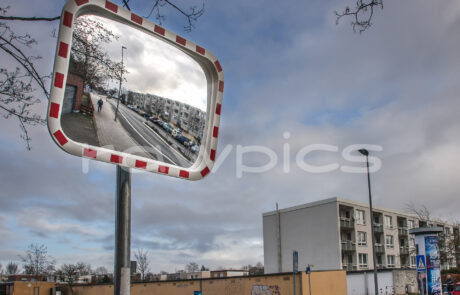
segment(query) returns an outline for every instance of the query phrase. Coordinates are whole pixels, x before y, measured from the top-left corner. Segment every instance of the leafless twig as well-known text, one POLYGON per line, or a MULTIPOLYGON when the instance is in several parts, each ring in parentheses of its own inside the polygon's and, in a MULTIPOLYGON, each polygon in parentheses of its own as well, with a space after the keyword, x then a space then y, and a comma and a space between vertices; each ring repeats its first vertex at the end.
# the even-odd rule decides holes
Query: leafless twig
POLYGON ((356 6, 351 10, 350 7, 346 7, 343 12, 339 13, 340 12, 335 11, 336 18, 336 24, 338 24, 341 18, 345 16, 351 16, 354 18, 351 24, 353 28, 354 32, 359 31, 360 34, 372 26, 372 22, 371 22, 374 12, 374 8, 377 7, 383 9, 383 0, 368 0, 370 1, 362 0, 356 0, 356 6))
POLYGON ((205 13, 204 6, 204 1, 200 8, 193 6, 189 7, 189 12, 188 12, 171 1, 169 0, 154 0, 153 5, 149 13, 145 18, 150 18, 154 14, 156 19, 161 25, 165 18, 165 17, 161 12, 161 8, 167 5, 171 6, 173 8, 185 17, 187 21, 187 25, 183 27, 186 32, 191 32, 194 27, 194 23, 205 13))

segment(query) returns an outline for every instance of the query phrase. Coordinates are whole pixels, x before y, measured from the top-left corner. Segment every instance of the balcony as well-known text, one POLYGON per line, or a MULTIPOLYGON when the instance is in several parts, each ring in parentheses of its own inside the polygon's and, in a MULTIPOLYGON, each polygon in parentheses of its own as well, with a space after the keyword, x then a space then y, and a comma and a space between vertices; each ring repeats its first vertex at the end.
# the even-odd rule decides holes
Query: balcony
POLYGON ((400 247, 400 255, 409 255, 409 248, 407 247, 400 247))
POLYGON ((405 227, 398 227, 398 235, 401 236, 408 236, 408 229, 405 227))
POLYGON ((354 221, 351 219, 341 218, 340 221, 340 225, 342 229, 346 229, 350 230, 354 229, 354 221))
POLYGON ((382 233, 384 232, 383 225, 381 224, 374 224, 374 233, 382 233))
POLYGON ((385 253, 385 247, 383 245, 379 244, 375 244, 375 252, 379 254, 381 254, 385 253))
POLYGON ((343 270, 350 271, 357 270, 357 266, 355 265, 350 264, 352 263, 342 263, 343 267, 342 268, 343 270))
POLYGON ((342 247, 342 251, 345 252, 352 252, 356 250, 356 246, 354 242, 350 241, 342 241, 341 243, 342 247))

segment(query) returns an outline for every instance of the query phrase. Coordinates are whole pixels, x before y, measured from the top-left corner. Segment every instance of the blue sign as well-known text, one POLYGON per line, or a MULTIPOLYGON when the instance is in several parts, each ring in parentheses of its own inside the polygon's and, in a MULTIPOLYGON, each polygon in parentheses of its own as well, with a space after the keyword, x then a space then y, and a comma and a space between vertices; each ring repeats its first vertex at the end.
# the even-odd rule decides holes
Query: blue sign
POLYGON ((427 283, 428 293, 429 295, 436 294, 441 294, 441 284, 442 286, 441 279, 441 273, 439 268, 435 269, 428 269, 427 272, 427 283))
POLYGON ((202 291, 194 291, 194 295, 202 295, 202 291))
POLYGON ((306 274, 310 274, 311 273, 311 269, 310 266, 307 266, 306 269, 306 274))
POLYGON ((440 255, 438 237, 436 236, 426 236, 425 239, 426 264, 427 269, 428 268, 440 268, 440 255))
POLYGON ((298 251, 293 251, 293 272, 298 272, 298 251))
POLYGON ((417 268, 417 272, 425 272, 426 270, 426 264, 425 255, 418 255, 416 256, 417 268))
POLYGON ((427 280, 427 287, 428 295, 441 294, 441 286, 440 259, 439 242, 437 236, 425 236, 425 249, 426 259, 427 277, 426 282, 427 280))

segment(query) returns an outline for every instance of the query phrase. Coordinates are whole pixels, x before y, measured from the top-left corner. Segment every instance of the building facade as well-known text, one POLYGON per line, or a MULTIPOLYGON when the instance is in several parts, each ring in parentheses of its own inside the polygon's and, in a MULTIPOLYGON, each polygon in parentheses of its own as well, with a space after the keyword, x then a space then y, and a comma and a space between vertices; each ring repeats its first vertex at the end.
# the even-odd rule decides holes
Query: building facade
MULTIPOLYGON (((371 218, 369 205, 338 198, 332 198, 324 200, 262 214, 263 216, 264 254, 265 273, 271 273, 292 271, 293 259, 293 250, 299 251, 299 270, 305 269, 308 264, 314 265, 314 269, 321 270, 341 269, 350 270, 360 270, 373 269, 371 218)), ((431 220, 421 220, 418 216, 377 207, 373 209, 375 243, 377 267, 381 269, 396 268, 416 268, 415 258, 416 254, 414 237, 409 234, 409 229, 428 226, 438 226, 443 228, 445 236, 444 243, 457 237, 459 233, 458 226, 431 220)), ((447 247, 441 246, 442 268, 447 269, 456 266, 455 253, 446 253, 447 247)))
POLYGON ((130 92, 128 96, 128 101, 132 101, 132 104, 136 106, 140 109, 153 116, 157 117, 166 122, 171 123, 180 128, 195 138, 199 142, 201 142, 205 125, 206 116, 206 112, 185 103, 181 103, 181 102, 155 95, 142 93, 130 92))

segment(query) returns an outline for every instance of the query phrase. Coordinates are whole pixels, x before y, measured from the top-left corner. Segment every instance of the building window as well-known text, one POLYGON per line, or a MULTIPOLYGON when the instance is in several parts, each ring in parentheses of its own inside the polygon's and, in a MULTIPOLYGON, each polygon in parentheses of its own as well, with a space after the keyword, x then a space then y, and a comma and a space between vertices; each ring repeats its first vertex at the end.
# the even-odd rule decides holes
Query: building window
POLYGON ((414 238, 410 238, 409 242, 409 246, 411 247, 415 247, 415 239, 414 238))
POLYGON ((410 229, 414 228, 414 221, 412 220, 408 220, 408 229, 410 229))
POLYGON ((391 216, 386 216, 388 215, 384 216, 384 221, 385 227, 390 228, 392 228, 393 227, 392 218, 391 216))
POLYGON ((367 245, 367 239, 366 232, 358 232, 358 244, 359 246, 363 246, 367 245))
POLYGON ((366 268, 368 267, 367 260, 368 255, 366 254, 361 254, 360 252, 359 257, 359 267, 362 268, 366 268))
POLYGON ((416 256, 411 256, 411 266, 416 266, 416 256))
POLYGON ((357 224, 364 225, 365 225, 365 212, 362 210, 356 210, 356 220, 357 224))
POLYGON ((387 235, 386 238, 386 247, 389 248, 394 248, 394 237, 391 235, 387 235))
POLYGON ((373 215, 374 219, 374 223, 376 224, 380 224, 380 220, 378 215, 373 215))
POLYGON ((387 266, 390 267, 395 267, 395 256, 393 255, 388 255, 387 258, 387 266))

